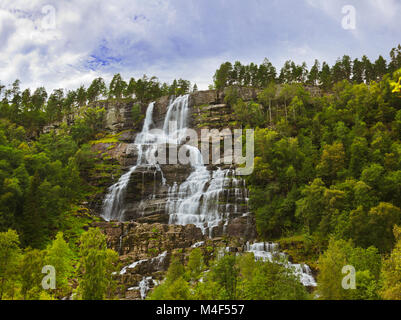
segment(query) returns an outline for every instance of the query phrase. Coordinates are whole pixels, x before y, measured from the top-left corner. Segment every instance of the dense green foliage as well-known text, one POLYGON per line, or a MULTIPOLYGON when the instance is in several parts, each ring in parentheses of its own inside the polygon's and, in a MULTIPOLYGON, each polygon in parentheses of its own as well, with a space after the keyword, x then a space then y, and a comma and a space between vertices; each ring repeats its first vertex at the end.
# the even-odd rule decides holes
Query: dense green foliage
POLYGON ((116 291, 116 281, 111 274, 116 270, 118 254, 106 247, 105 237, 99 229, 91 229, 82 234, 79 245, 79 251, 73 251, 65 240, 62 233, 58 233, 55 239, 49 243, 48 247, 42 250, 28 248, 21 250, 18 235, 15 231, 0 232, 0 299, 10 299, 39 300, 60 299, 75 293, 74 299, 85 299, 89 300, 109 298, 113 298, 116 291), (48 273, 43 271, 44 266, 53 266, 55 271, 55 288, 44 288, 45 277, 48 273), (78 279, 78 286, 74 291, 74 288, 78 279))
MULTIPOLYGON (((231 106, 238 126, 255 129, 255 170, 247 179, 250 195, 250 206, 255 215, 259 237, 266 240, 301 238, 305 256, 298 258, 314 262, 319 272, 317 293, 321 299, 401 299, 400 250, 401 200, 401 45, 391 51, 389 64, 381 56, 373 63, 366 56, 353 60, 346 55, 332 66, 316 61, 309 71, 306 65, 287 61, 279 73, 267 59, 260 65, 225 62, 215 73, 213 87, 225 93, 225 103, 231 106), (346 290, 341 286, 344 275, 341 268, 349 264, 356 268, 356 290, 346 290), (251 87, 257 90, 257 100, 245 101, 240 98, 240 87, 251 87)), ((176 80, 170 85, 146 76, 126 82, 118 73, 107 86, 102 78, 95 79, 87 89, 83 86, 71 91, 55 90, 49 95, 44 88, 21 90, 18 79, 9 87, 0 87, 0 299, 44 299, 61 298, 74 292, 77 299, 98 299, 113 298, 117 286, 112 274, 115 269, 117 254, 107 248, 105 236, 97 229, 82 230, 91 219, 78 214, 80 204, 94 191, 89 182, 89 173, 95 166, 95 156, 90 149, 90 141, 104 135, 105 110, 98 102, 103 99, 133 102, 132 114, 135 124, 139 125, 143 119, 143 105, 163 95, 178 95, 198 90, 185 80, 176 80), (42 288, 42 267, 47 264, 55 266, 58 272, 56 289, 47 291, 42 288), (56 123, 60 124, 56 131, 47 127, 56 123)), ((305 299, 312 298, 290 270, 279 263, 256 261, 252 254, 216 256, 214 260, 205 262, 202 250, 194 249, 186 265, 177 258, 173 258, 165 280, 151 294, 152 299, 305 299)))
POLYGON ((94 79, 88 88, 81 86, 75 90, 56 89, 49 96, 44 87, 38 88, 32 92, 29 88, 21 91, 20 85, 20 81, 16 80, 13 84, 7 87, 0 85, 0 118, 5 118, 18 125, 23 126, 30 137, 40 134, 44 126, 59 121, 67 119, 71 120, 75 115, 80 114, 85 117, 80 124, 75 124, 75 136, 88 134, 87 132, 83 132, 82 125, 87 124, 92 131, 96 129, 95 125, 101 123, 101 118, 92 116, 97 110, 94 106, 91 111, 86 107, 89 103, 92 107, 97 101, 104 99, 112 100, 117 99, 135 100, 138 103, 143 104, 147 103, 165 95, 180 95, 188 93, 193 89, 197 90, 196 84, 192 89, 190 81, 181 79, 173 81, 171 85, 166 83, 162 83, 155 77, 148 77, 145 75, 139 79, 130 78, 128 83, 124 80, 120 74, 115 74, 108 87, 103 78, 98 78, 94 79))
POLYGON ((369 247, 368 249, 354 248, 352 244, 343 240, 337 240, 331 239, 328 248, 319 259, 320 272, 318 278, 319 287, 318 288, 318 293, 321 299, 336 300, 344 300, 348 299, 359 300, 376 300, 380 298, 379 293, 380 283, 381 257, 378 251, 375 247, 369 247), (347 290, 342 287, 343 281, 346 274, 342 270, 344 266, 351 266, 356 269, 355 279, 356 290, 347 290))
POLYGON ((0 119, 0 150, 1 154, 0 181, 0 231, 5 231, 10 228, 17 230, 21 236, 21 241, 24 246, 30 246, 34 248, 43 248, 51 237, 59 230, 63 230, 65 226, 66 216, 72 204, 83 198, 85 190, 82 178, 85 160, 79 159, 78 155, 82 156, 85 145, 80 149, 76 141, 69 135, 51 133, 42 135, 35 141, 28 140, 24 128, 4 119, 0 119))
POLYGON ((395 300, 401 300, 401 227, 394 227, 394 234, 397 240, 395 247, 391 254, 388 258, 384 260, 383 265, 382 273, 383 283, 381 294, 384 299, 395 300))
POLYGON ((241 86, 265 89, 271 82, 282 84, 300 83, 313 86, 318 86, 326 91, 330 91, 335 83, 345 80, 355 83, 368 83, 381 80, 385 74, 392 73, 401 68, 401 45, 391 50, 390 55, 391 60, 389 63, 380 55, 376 61, 371 62, 366 55, 359 59, 352 60, 349 56, 345 55, 337 60, 335 64, 331 67, 325 62, 321 63, 316 59, 314 65, 308 70, 306 63, 298 65, 293 61, 289 60, 285 62, 279 73, 269 60, 265 58, 262 64, 258 65, 253 62, 248 65, 244 65, 237 61, 233 64, 229 61, 222 64, 213 77, 214 83, 213 88, 220 89, 231 86, 241 86))
POLYGON ((98 229, 91 228, 88 232, 84 233, 81 237, 80 242, 80 258, 81 256, 79 267, 81 269, 82 277, 79 284, 79 292, 83 300, 102 300, 105 298, 111 299, 115 291, 115 282, 113 278, 113 272, 116 271, 115 265, 118 260, 118 253, 106 247, 106 236, 98 229))
POLYGON ((194 249, 191 253, 185 267, 177 257, 173 257, 166 278, 162 284, 155 288, 149 298, 156 300, 271 300, 295 300, 308 299, 309 295, 292 271, 284 266, 278 261, 269 262, 255 261, 254 255, 250 253, 240 256, 228 253, 222 254, 217 252, 215 259, 206 264, 203 259, 203 255, 201 249, 194 249))
POLYGON ((105 110, 95 103, 103 98, 114 99, 130 99, 134 101, 133 120, 140 123, 143 118, 139 105, 169 92, 180 94, 190 90, 190 82, 182 80, 175 81, 172 87, 158 82, 156 78, 149 79, 145 76, 137 81, 132 79, 127 87, 120 75, 115 75, 108 88, 102 78, 95 79, 88 89, 82 86, 74 91, 55 90, 49 97, 43 87, 31 94, 29 88, 21 92, 18 79, 8 89, 1 85, 0 118, 0 240, 1 244, 0 287, 0 299, 40 299, 61 298, 70 294, 78 282, 77 298, 90 299, 112 298, 117 288, 111 274, 118 254, 106 248, 105 238, 97 231, 84 232, 84 228, 96 218, 90 216, 82 203, 97 190, 89 184, 91 173, 99 163, 90 146, 91 140, 104 135, 105 110), (57 272, 56 289, 51 291, 42 290, 41 282, 44 276, 42 269, 46 264, 54 266, 57 272), (51 129, 55 123, 57 129, 51 129))
POLYGON ((102 98, 115 99, 130 99, 135 102, 132 112, 134 122, 139 125, 143 119, 140 105, 167 94, 185 94, 191 90, 190 82, 182 79, 176 80, 170 85, 159 82, 157 78, 144 76, 137 80, 131 78, 128 85, 118 73, 113 78, 108 86, 102 78, 95 78, 87 89, 83 85, 76 90, 66 92, 62 89, 55 90, 49 97, 44 88, 38 88, 33 93, 28 89, 21 91, 18 79, 8 88, 1 86, 0 97, 0 232, 12 228, 20 234, 22 245, 34 248, 44 248, 51 238, 59 231, 65 231, 71 227, 71 212, 73 206, 84 200, 90 190, 89 186, 86 182, 89 170, 94 166, 94 155, 90 150, 89 141, 95 138, 104 129, 105 109, 94 103, 102 98), (62 121, 58 130, 45 129, 47 125, 62 121))
MULTIPOLYGON (((381 57, 373 64, 365 57, 353 62, 346 56, 330 68, 325 62, 321 70, 318 63, 308 72, 305 67, 288 62, 281 71, 279 77, 272 77, 268 85, 262 84, 256 68, 252 63, 243 77, 234 72, 241 65, 236 63, 237 68, 231 68, 226 62, 215 74, 215 85, 219 88, 226 88, 225 102, 232 106, 238 125, 255 129, 255 150, 254 173, 246 179, 251 192, 250 205, 256 216, 257 229, 260 236, 267 240, 299 236, 304 239, 304 246, 317 248, 322 254, 318 262, 320 297, 326 299, 371 299, 399 297, 399 283, 390 285, 389 280, 385 280, 388 286, 396 289, 381 289, 380 260, 392 251, 396 240, 392 229, 401 223, 401 101, 400 97, 401 63, 401 46, 392 50, 390 64, 381 57), (356 267, 357 289, 348 291, 341 288, 342 269, 346 264, 356 267), (251 86, 258 89, 258 99, 246 103, 239 98, 240 86, 251 86), (365 265, 357 262, 373 260, 365 265), (247 77, 255 81, 244 81, 247 77)), ((383 276, 387 279, 394 279, 398 276, 385 274, 396 268, 393 259, 384 264, 383 276)), ((305 255, 306 260, 314 258, 305 255)))

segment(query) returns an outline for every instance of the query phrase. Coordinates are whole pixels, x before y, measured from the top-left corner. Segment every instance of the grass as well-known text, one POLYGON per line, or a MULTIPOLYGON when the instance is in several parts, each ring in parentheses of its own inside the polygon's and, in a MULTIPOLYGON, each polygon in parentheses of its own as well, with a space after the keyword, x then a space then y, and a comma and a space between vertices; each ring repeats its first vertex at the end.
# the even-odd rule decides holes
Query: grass
POLYGON ((319 256, 320 248, 316 244, 314 240, 308 236, 301 234, 299 235, 295 235, 279 239, 277 242, 279 243, 281 249, 285 252, 290 255, 295 263, 305 263, 309 265, 313 269, 317 270, 317 261, 319 256))
POLYGON ((117 143, 119 142, 118 138, 114 135, 112 136, 108 136, 98 140, 90 141, 90 144, 94 145, 97 144, 110 144, 117 143))

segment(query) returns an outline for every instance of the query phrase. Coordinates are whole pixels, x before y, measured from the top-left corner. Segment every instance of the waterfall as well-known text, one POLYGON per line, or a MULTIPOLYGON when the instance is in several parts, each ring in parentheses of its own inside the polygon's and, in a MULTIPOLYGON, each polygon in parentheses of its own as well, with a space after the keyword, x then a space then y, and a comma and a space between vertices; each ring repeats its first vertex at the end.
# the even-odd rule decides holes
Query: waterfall
POLYGON ((120 272, 120 276, 126 274, 128 270, 132 270, 136 268, 137 266, 142 264, 147 263, 157 270, 161 269, 166 258, 168 253, 167 251, 166 251, 161 254, 153 258, 149 259, 145 259, 137 261, 134 262, 129 265, 122 268, 120 272))
POLYGON ((154 105, 154 101, 148 106, 147 110, 142 131, 136 138, 134 143, 138 148, 138 155, 137 164, 131 167, 128 172, 122 175, 117 183, 111 186, 108 191, 109 191, 104 200, 103 205, 103 211, 102 216, 106 221, 117 220, 121 221, 124 215, 123 208, 126 191, 131 175, 143 161, 143 153, 144 145, 152 143, 153 137, 149 135, 150 128, 153 123, 152 117, 153 113, 154 105))
POLYGON ((294 264, 288 261, 288 256, 284 253, 279 251, 279 245, 276 243, 257 243, 251 244, 247 243, 246 247, 246 251, 254 253, 255 260, 269 261, 271 262, 276 261, 282 264, 286 267, 292 270, 295 275, 299 277, 301 283, 305 286, 316 287, 317 284, 312 274, 311 270, 309 266, 305 264, 294 264))
MULTIPOLYGON (((185 145, 190 155, 190 163, 192 171, 186 180, 182 184, 174 183, 169 186, 165 210, 169 217, 169 223, 181 225, 193 224, 201 229, 204 234, 208 233, 212 237, 214 228, 225 222, 224 227, 225 229, 230 214, 238 214, 240 207, 247 203, 247 196, 244 181, 236 179, 234 170, 226 169, 209 170, 204 164, 201 152, 196 146, 185 145), (226 205, 232 199, 234 205, 226 205)), ((149 166, 161 172, 164 182, 163 171, 158 163, 150 157, 155 154, 159 145, 174 144, 181 147, 186 141, 187 135, 189 108, 189 94, 177 98, 169 103, 163 125, 157 132, 150 130, 154 127, 153 116, 154 102, 148 106, 142 132, 136 136, 134 144, 138 150, 138 159, 136 165, 130 168, 128 172, 121 176, 118 182, 110 187, 103 204, 103 218, 108 221, 113 220, 124 221, 124 200, 127 188, 131 175, 140 166, 149 166), (174 129, 169 125, 174 122, 174 129)))
POLYGON ((167 211, 170 216, 170 224, 177 224, 182 225, 193 224, 200 228, 204 234, 208 231, 211 237, 213 228, 217 227, 223 219, 225 210, 219 203, 225 191, 224 187, 229 183, 229 170, 224 170, 218 169, 212 172, 208 171, 204 165, 195 166, 194 170, 190 175, 185 182, 182 183, 178 189, 174 185, 169 191, 169 196, 167 204, 167 211))

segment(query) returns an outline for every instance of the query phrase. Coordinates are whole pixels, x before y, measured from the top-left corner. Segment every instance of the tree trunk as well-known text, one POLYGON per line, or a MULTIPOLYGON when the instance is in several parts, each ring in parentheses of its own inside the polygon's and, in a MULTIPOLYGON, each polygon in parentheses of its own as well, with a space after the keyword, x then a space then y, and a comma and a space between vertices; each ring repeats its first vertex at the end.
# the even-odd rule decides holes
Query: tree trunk
POLYGON ((269 115, 270 125, 272 125, 272 119, 271 104, 271 98, 269 101, 269 115))
POLYGON ((286 100, 284 104, 285 106, 285 115, 287 121, 287 107, 286 100))
POLYGON ((5 279, 3 276, 1 283, 0 298, 1 301, 2 299, 4 287, 4 283, 5 279))

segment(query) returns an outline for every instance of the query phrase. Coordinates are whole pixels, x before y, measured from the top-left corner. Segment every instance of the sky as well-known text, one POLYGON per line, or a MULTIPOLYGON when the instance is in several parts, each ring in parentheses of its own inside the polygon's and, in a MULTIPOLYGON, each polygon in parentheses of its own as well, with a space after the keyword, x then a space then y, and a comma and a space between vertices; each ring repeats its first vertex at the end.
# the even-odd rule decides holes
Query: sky
POLYGON ((83 84, 87 86, 95 78, 100 76, 109 81, 115 73, 120 73, 127 81, 131 77, 138 78, 145 74, 158 77, 162 81, 170 82, 174 79, 183 78, 197 84, 200 89, 207 89, 217 68, 225 61, 248 63, 253 62, 260 64, 266 56, 279 70, 285 61, 290 59, 298 63, 306 62, 310 68, 315 58, 333 64, 337 58, 347 54, 354 58, 366 55, 374 61, 381 53, 387 60, 391 49, 401 43, 401 0, 112 0, 0 0, 0 84, 9 85, 16 79, 21 79, 21 88, 45 86, 48 91, 58 88, 74 89, 83 84), (350 11, 343 11, 344 6, 352 6, 350 11))

